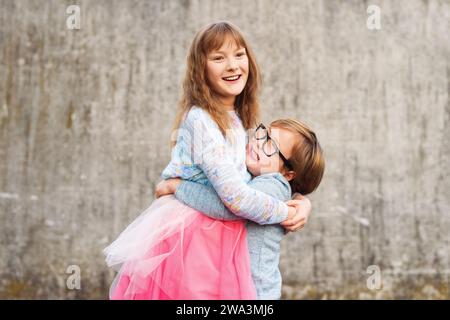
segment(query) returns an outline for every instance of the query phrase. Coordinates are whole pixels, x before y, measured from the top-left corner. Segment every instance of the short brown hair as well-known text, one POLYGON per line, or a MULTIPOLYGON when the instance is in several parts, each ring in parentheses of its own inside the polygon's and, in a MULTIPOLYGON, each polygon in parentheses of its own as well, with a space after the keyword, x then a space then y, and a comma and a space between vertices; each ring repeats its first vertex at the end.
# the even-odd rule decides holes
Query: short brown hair
POLYGON ((315 133, 305 124, 299 121, 292 119, 280 119, 272 122, 270 126, 274 127, 283 128, 292 132, 298 133, 301 137, 295 145, 290 159, 288 159, 291 164, 296 175, 290 182, 292 192, 297 192, 303 195, 309 194, 316 190, 320 183, 324 173, 325 163, 322 149, 318 141, 315 133))

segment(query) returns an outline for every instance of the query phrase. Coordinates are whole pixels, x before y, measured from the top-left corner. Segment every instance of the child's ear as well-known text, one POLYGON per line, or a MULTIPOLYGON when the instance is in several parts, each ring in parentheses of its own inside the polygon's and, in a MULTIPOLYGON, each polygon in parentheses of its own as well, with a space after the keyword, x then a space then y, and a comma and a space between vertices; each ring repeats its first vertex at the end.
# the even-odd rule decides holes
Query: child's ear
POLYGON ((293 171, 287 171, 283 173, 284 178, 285 177, 287 181, 290 181, 294 179, 296 175, 297 174, 293 171))

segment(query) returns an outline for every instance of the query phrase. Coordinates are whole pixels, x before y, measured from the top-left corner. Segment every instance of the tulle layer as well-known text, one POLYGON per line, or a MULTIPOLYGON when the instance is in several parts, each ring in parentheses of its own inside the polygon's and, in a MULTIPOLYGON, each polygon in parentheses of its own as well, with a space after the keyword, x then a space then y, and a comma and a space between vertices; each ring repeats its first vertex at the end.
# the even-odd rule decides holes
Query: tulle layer
POLYGON ((245 225, 243 221, 221 221, 212 219, 178 201, 172 196, 166 196, 158 199, 131 224, 122 233, 111 245, 104 249, 107 264, 118 272, 110 289, 110 299, 135 299, 139 300, 160 299, 190 300, 195 299, 256 299, 256 292, 251 276, 249 253, 247 245, 245 225))

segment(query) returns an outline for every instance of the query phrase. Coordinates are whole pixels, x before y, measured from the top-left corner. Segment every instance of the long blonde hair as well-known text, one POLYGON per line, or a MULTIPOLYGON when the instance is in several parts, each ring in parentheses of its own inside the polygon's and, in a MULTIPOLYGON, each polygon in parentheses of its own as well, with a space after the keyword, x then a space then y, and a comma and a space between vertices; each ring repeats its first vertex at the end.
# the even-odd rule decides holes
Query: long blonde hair
POLYGON ((231 36, 238 46, 245 48, 249 63, 249 72, 247 82, 242 92, 236 97, 235 108, 240 118, 245 129, 247 130, 255 126, 259 117, 259 112, 258 93, 261 83, 260 71, 253 53, 247 42, 239 29, 235 26, 228 22, 221 21, 207 25, 198 32, 194 38, 187 57, 187 65, 186 72, 183 83, 183 90, 179 105, 178 110, 173 129, 178 129, 184 116, 193 105, 197 106, 207 111, 218 126, 224 136, 230 127, 230 120, 229 116, 210 87, 207 82, 206 70, 207 56, 211 51, 219 49, 221 47, 227 36, 231 36))

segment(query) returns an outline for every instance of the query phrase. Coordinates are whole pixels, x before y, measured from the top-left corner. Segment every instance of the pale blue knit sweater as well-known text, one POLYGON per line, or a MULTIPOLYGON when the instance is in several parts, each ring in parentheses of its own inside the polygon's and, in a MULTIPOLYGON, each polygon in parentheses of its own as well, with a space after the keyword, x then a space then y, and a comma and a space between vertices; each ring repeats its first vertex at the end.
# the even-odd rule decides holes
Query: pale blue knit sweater
MULTIPOLYGON (((250 257, 252 275, 257 292, 258 299, 280 299, 281 295, 281 288, 282 280, 279 268, 280 248, 281 241, 285 233, 283 227, 278 224, 271 224, 260 225, 254 222, 248 220, 246 225, 247 229, 247 238, 250 257)), ((178 187, 175 194, 176 198, 193 208, 201 212, 210 217, 221 220, 236 220, 243 219, 229 211, 222 202, 215 190, 210 186, 190 181, 183 181, 178 187)), ((287 180, 279 173, 273 173, 257 176, 247 184, 253 189, 261 191, 281 201, 286 201, 291 199, 291 189, 287 180)))

